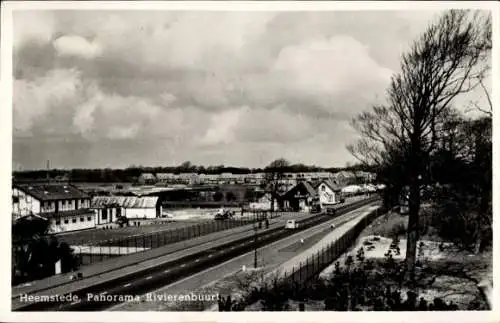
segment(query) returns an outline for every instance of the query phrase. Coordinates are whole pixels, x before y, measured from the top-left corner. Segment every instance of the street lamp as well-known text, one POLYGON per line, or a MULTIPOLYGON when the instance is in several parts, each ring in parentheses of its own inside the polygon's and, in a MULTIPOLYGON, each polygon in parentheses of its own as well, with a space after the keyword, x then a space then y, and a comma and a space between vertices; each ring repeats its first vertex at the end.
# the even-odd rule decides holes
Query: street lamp
MULTIPOLYGON (((257 268, 257 232, 258 226, 257 221, 258 219, 255 220, 253 225, 254 231, 254 268, 257 268)), ((256 216, 257 219, 257 213, 258 212, 254 213, 256 216)))

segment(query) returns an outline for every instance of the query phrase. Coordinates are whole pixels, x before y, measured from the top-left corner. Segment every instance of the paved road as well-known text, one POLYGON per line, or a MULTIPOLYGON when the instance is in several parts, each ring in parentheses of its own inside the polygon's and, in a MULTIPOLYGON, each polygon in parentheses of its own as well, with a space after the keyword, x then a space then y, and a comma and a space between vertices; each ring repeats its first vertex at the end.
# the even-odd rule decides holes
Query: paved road
MULTIPOLYGON (((280 264, 292 258, 307 249, 331 231, 330 226, 333 222, 338 225, 352 219, 362 216, 370 207, 363 207, 355 211, 353 211, 317 226, 311 228, 265 246, 258 249, 258 262, 265 265, 270 271, 280 264), (300 243, 301 238, 304 240, 304 244, 300 243)), ((254 252, 250 252, 225 262, 178 281, 158 290, 152 293, 158 294, 179 295, 188 294, 192 292, 196 293, 202 286, 212 283, 241 270, 242 266, 253 267, 254 252)), ((166 305, 164 301, 150 301, 146 302, 138 303, 133 302, 120 304, 110 309, 113 311, 132 311, 165 310, 166 305)))
MULTIPOLYGON (((233 241, 242 237, 252 235, 251 226, 244 228, 237 228, 231 233, 227 231, 200 237, 199 238, 159 248, 146 252, 122 257, 115 260, 101 263, 100 266, 89 266, 84 273, 84 279, 80 281, 68 282, 69 274, 51 277, 43 281, 39 281, 30 286, 20 286, 13 288, 13 309, 20 305, 18 298, 19 294, 27 293, 31 294, 42 289, 41 295, 46 295, 63 294, 102 282, 147 268, 152 268, 167 261, 172 261, 191 254, 213 248, 225 242, 233 241), (110 272, 105 272, 107 268, 110 272)), ((282 227, 282 220, 270 225, 269 230, 282 227)), ((314 217, 317 215, 310 215, 302 218, 309 218, 314 217)))

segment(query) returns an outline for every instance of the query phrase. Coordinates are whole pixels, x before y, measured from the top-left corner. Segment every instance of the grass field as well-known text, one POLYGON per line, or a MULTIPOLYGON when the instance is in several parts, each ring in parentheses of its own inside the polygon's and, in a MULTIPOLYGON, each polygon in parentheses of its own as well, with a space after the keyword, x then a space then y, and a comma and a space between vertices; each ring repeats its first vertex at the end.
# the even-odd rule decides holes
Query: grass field
POLYGON ((157 224, 110 229, 95 229, 76 232, 57 236, 58 240, 73 245, 86 245, 90 244, 97 245, 108 244, 110 240, 118 240, 128 238, 139 237, 144 235, 157 234, 165 234, 177 232, 188 231, 196 227, 203 227, 207 228, 212 227, 216 228, 219 222, 211 220, 207 220, 205 221, 189 221, 171 222, 163 224, 157 224))

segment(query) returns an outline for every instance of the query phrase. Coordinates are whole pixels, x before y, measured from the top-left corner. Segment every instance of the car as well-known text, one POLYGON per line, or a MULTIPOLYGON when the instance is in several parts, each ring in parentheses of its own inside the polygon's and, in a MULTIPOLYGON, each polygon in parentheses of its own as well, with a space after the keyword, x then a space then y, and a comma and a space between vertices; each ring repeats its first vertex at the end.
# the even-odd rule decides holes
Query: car
POLYGON ((232 219, 234 215, 234 212, 227 210, 219 210, 219 211, 214 217, 215 220, 223 220, 232 219))
POLYGON ((285 225, 285 228, 288 229, 296 229, 300 226, 299 225, 296 221, 297 220, 288 220, 285 225))

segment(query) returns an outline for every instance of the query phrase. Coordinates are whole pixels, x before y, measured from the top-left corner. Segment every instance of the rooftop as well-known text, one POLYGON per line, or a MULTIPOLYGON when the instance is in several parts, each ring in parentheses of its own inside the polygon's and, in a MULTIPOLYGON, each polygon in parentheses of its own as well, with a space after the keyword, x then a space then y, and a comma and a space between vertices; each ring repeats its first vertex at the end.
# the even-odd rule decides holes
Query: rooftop
POLYGON ((96 196, 92 198, 91 207, 94 208, 101 208, 112 205, 115 205, 126 208, 155 208, 159 197, 146 196, 148 197, 124 196, 96 196))
POLYGON ((35 198, 41 201, 57 200, 78 199, 87 199, 91 197, 88 194, 71 185, 55 184, 15 184, 14 187, 35 198))

